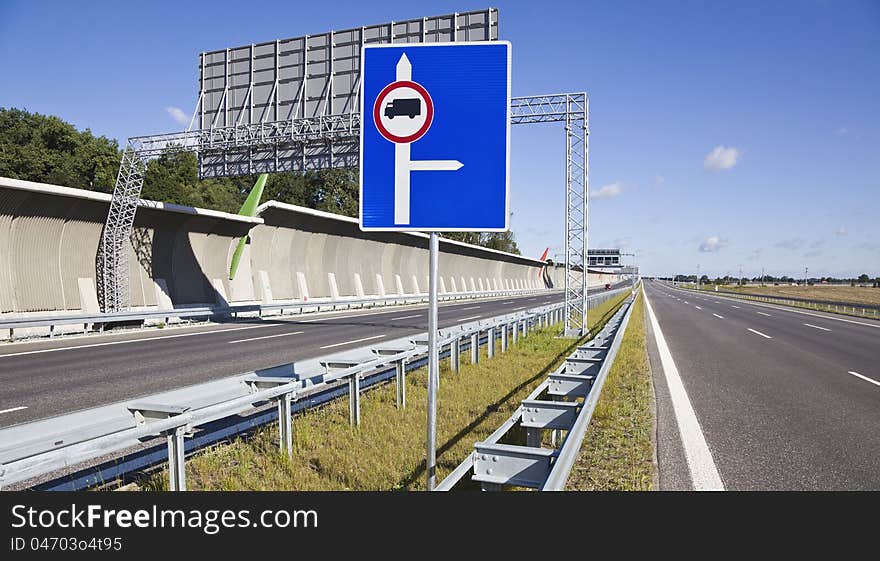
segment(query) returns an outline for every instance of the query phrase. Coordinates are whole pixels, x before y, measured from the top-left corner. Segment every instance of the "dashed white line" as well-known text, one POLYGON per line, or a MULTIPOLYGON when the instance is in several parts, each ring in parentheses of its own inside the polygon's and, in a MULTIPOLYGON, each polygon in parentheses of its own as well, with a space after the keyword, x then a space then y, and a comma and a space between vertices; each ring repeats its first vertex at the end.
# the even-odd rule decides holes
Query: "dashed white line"
POLYGON ((466 321, 470 320, 477 319, 481 318, 483 316, 472 316, 474 317, 462 318, 458 321, 466 321))
POLYGON ((875 385, 880 386, 880 382, 877 381, 854 371, 848 371, 848 373, 875 385))
POLYGON ((752 332, 763 337, 768 339, 772 339, 772 337, 761 332, 753 329, 752 328, 748 328, 748 331, 752 332))
POLYGON ((689 302, 685 300, 684 303, 685 304, 689 304, 689 302))
POLYGON ((768 314, 763 312, 757 311, 756 313, 764 316, 771 317, 772 317, 771 314, 768 314))
POLYGON ((652 307, 645 291, 643 291, 647 313, 653 330, 674 411, 680 434, 691 479, 695 490, 724 490, 724 486, 696 415, 652 307))
POLYGON ((514 311, 521 310, 527 308, 524 306, 522 307, 514 308, 514 311))
POLYGON ((695 304, 695 308, 699 310, 703 310, 702 309, 700 306, 696 306, 695 304))
POLYGON ((350 341, 333 344, 320 347, 320 349, 326 349, 346 345, 357 343, 365 341, 372 340, 385 337, 383 333, 382 335, 373 336, 350 341))
POLYGON ((142 342, 151 342, 159 340, 179 338, 212 334, 221 334, 235 331, 259 328, 271 326, 271 324, 260 325, 226 329, 171 335, 158 337, 151 337, 91 344, 29 351, 4 354, 0 355, 0 359, 10 357, 53 352, 82 349, 142 342))
POLYGON ((826 331, 831 331, 831 329, 815 325, 807 323, 804 323, 804 325, 812 328, 821 330, 826 331))
POLYGON ((0 414, 10 413, 13 412, 23 410, 29 408, 26 406, 18 406, 20 407, 15 407, 3 410, 0 410, 0 414))
POLYGON ((712 315, 720 319, 724 319, 724 317, 716 313, 713 313, 712 315))
POLYGON ((482 306, 471 306, 473 307, 462 308, 461 311, 473 310, 474 309, 478 309, 482 306))
POLYGON ((408 319, 418 318, 422 317, 421 313, 416 315, 412 315, 393 318, 389 318, 389 321, 398 321, 408 319))
POLYGON ((230 341, 230 343, 238 343, 247 342, 265 339, 270 339, 280 337, 296 335, 304 333, 303 331, 298 331, 292 332, 278 334, 259 337, 250 338, 238 340, 230 341))
POLYGON ((735 305, 731 305, 732 308, 740 309, 740 307, 735 305))

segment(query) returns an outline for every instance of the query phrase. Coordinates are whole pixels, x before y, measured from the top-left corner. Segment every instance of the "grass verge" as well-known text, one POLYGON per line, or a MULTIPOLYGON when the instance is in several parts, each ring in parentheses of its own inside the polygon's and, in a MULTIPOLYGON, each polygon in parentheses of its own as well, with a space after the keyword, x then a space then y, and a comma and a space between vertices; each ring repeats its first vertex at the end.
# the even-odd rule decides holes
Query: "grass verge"
MULTIPOLYGON (((278 451, 276 425, 268 426, 224 444, 194 454, 186 463, 187 486, 193 490, 421 490, 425 485, 426 368, 407 374, 407 409, 396 409, 393 383, 365 392, 361 400, 361 427, 349 427, 347 399, 337 400, 320 409, 307 411, 293 418, 294 450, 292 461, 278 451)), ((487 360, 485 345, 478 365, 467 364, 466 352, 459 373, 450 372, 447 360, 441 361, 441 382, 438 394, 437 448, 439 482, 472 451, 474 443, 485 438, 513 413, 521 401, 577 345, 576 340, 555 338, 560 328, 555 326, 529 334, 502 355, 497 342, 495 359, 487 360)), ((598 326, 605 322, 626 295, 590 310, 591 325, 598 326)), ((167 488, 167 471, 163 469, 140 484, 142 488, 162 490, 167 488)))
POLYGON ((567 490, 624 490, 645 491, 653 489, 654 471, 654 444, 653 440, 654 412, 651 374, 647 354, 643 298, 639 295, 620 348, 606 380, 582 445, 581 452, 574 466, 567 486, 567 490))

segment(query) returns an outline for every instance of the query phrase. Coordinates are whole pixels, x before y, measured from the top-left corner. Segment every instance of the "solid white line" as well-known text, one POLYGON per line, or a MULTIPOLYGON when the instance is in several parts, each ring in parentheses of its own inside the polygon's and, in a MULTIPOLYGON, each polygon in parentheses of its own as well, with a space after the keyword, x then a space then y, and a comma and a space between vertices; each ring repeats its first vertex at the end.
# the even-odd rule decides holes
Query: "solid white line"
POLYGON ((724 317, 718 314, 714 313, 713 314, 714 316, 720 319, 724 319, 724 317))
POLYGON ((396 321, 408 319, 423 317, 421 316, 423 315, 420 314, 416 315, 412 315, 393 318, 389 318, 389 321, 396 321))
POLYGON ((472 316, 474 317, 462 318, 458 321, 466 321, 470 320, 477 319, 481 318, 483 316, 472 316))
POLYGON ((259 340, 275 338, 279 337, 295 335, 305 333, 302 331, 298 331, 296 332, 292 332, 258 337, 238 340, 230 341, 230 343, 239 343, 259 340))
POLYGON ((384 333, 383 335, 379 335, 350 341, 328 345, 320 347, 320 349, 326 349, 346 345, 385 337, 384 333))
POLYGON ((522 307, 514 308, 514 311, 519 310, 525 309, 526 307, 524 306, 522 307))
POLYGON ((694 489, 699 490, 724 490, 724 486, 692 405, 661 329, 645 291, 643 291, 645 304, 654 334, 671 399, 694 489))
POLYGON ((695 308, 699 310, 703 310, 702 309, 700 306, 696 306, 695 304, 695 308))
POLYGON ((880 382, 858 373, 853 371, 849 371, 848 373, 866 381, 875 385, 880 386, 880 382))
POLYGON ((752 332, 766 338, 771 339, 772 339, 772 337, 758 331, 751 328, 748 328, 748 331, 752 332))
POLYGON ((755 312, 758 314, 769 317, 772 317, 771 314, 768 314, 763 312, 757 311, 759 312, 755 312))
POLYGON ((214 334, 230 332, 272 326, 270 325, 260 325, 200 332, 181 334, 159 337, 151 337, 136 339, 99 343, 85 345, 19 352, 0 355, 0 359, 10 357, 61 351, 91 348, 141 342, 152 342, 158 340, 178 338, 202 335, 214 334))
POLYGON ((26 409, 29 407, 25 406, 18 406, 20 407, 16 407, 3 410, 0 410, 0 414, 8 413, 26 409))
POLYGON ((831 329, 826 328, 819 326, 807 323, 804 323, 804 325, 809 327, 825 331, 831 331, 831 329))

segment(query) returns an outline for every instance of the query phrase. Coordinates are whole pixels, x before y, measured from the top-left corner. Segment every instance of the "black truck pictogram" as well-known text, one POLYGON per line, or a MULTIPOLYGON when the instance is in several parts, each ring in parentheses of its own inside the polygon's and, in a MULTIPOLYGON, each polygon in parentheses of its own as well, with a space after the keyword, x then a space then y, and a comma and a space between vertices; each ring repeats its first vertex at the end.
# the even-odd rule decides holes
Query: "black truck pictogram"
POLYGON ((421 100, 418 98, 398 98, 386 103, 384 110, 385 117, 392 119, 396 116, 407 116, 411 119, 421 114, 421 100))

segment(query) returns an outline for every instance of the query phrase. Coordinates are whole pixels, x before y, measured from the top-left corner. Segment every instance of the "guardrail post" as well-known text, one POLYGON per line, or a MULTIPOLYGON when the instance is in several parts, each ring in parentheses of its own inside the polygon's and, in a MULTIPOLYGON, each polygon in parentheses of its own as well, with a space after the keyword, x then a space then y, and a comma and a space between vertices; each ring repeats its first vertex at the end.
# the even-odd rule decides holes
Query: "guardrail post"
POLYGON ((501 349, 502 353, 507 352, 509 344, 508 338, 509 336, 509 324, 505 323, 502 327, 501 338, 501 349))
POLYGON ((471 358, 470 360, 471 364, 475 364, 479 363, 479 350, 480 332, 478 331, 471 335, 471 346, 470 350, 471 358))
POLYGON ((353 374, 349 379, 350 415, 350 424, 353 426, 359 426, 360 422, 360 404, 359 402, 360 374, 353 374))
POLYGON ((513 344, 516 344, 518 340, 519 323, 521 323, 518 321, 514 321, 512 327, 512 340, 513 344))
POLYGON ((281 453, 285 455, 292 460, 293 453, 292 446, 292 413, 291 408, 292 396, 289 392, 279 397, 278 401, 279 429, 279 445, 281 453))
POLYGON ((495 327, 490 327, 487 331, 487 339, 488 343, 487 352, 487 357, 491 359, 495 354, 495 327))
POLYGON ((456 337, 450 344, 450 370, 457 373, 460 369, 460 356, 461 352, 460 343, 460 338, 456 337))
POLYGON ((405 359, 402 359, 395 362, 396 370, 396 395, 397 407, 401 409, 405 408, 406 404, 405 366, 405 359))
POLYGON ((541 432, 539 428, 528 427, 526 430, 526 446, 537 448, 541 447, 541 432))
POLYGON ((186 426, 180 426, 166 433, 167 440, 168 452, 169 491, 186 491, 185 470, 185 454, 184 435, 186 431, 186 426))

